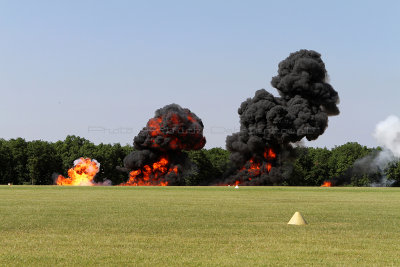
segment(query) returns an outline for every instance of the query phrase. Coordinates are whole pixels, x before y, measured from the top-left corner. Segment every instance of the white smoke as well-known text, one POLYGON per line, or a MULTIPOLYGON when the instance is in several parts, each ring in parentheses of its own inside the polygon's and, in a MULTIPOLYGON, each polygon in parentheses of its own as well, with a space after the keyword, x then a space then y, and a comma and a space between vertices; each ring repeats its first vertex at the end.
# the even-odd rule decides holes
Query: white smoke
MULTIPOLYGON (((379 166, 382 170, 386 168, 390 162, 397 160, 400 156, 400 120, 396 115, 391 115, 383 121, 382 121, 377 124, 373 135, 379 145, 382 146, 383 150, 379 152, 373 162, 377 166, 379 166)), ((390 186, 395 182, 392 180, 388 180, 384 174, 382 174, 382 180, 378 183, 373 183, 372 186, 390 186)))
POLYGON ((396 116, 392 115, 383 121, 378 123, 376 127, 373 135, 377 141, 379 145, 383 146, 385 148, 390 150, 396 157, 400 157, 400 119, 396 116))

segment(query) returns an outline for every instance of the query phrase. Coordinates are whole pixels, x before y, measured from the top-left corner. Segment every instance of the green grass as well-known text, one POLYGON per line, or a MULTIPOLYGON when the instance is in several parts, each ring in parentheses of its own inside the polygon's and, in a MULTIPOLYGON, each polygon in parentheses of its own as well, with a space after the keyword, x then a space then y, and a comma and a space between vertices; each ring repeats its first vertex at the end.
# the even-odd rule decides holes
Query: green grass
POLYGON ((91 265, 114 266, 127 265, 164 266, 178 265, 193 266, 317 265, 359 265, 400 266, 400 188, 320 188, 298 187, 242 187, 236 190, 232 187, 67 187, 45 186, 0 186, 0 266, 18 266, 91 265), (308 226, 291 226, 286 224, 295 211, 300 211, 308 222, 308 226))

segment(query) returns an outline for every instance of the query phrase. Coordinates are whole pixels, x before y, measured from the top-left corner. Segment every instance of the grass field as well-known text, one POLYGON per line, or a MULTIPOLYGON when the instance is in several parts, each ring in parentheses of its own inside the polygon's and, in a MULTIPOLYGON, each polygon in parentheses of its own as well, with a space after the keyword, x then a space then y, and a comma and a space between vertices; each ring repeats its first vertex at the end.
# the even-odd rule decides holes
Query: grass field
POLYGON ((271 187, 242 187, 238 189, 231 187, 67 187, 45 186, 0 186, 0 266, 109 265, 115 266, 124 265, 167 266, 175 265, 196 266, 310 265, 359 265, 400 266, 400 188, 349 188, 271 187), (286 224, 295 211, 300 211, 308 222, 308 226, 291 226, 286 224))

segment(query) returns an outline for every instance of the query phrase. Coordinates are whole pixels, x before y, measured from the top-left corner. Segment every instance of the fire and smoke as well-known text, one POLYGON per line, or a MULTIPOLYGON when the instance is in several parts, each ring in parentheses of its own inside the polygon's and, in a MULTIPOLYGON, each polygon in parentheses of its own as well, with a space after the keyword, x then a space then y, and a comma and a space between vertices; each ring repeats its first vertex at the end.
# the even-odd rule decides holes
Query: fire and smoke
POLYGON ((176 104, 171 104, 159 109, 155 113, 155 117, 149 120, 146 127, 144 127, 134 139, 134 151, 124 159, 125 170, 129 170, 130 176, 129 180, 121 185, 141 186, 142 185, 159 185, 163 186, 170 185, 179 185, 184 183, 184 172, 190 168, 190 164, 187 154, 182 150, 198 150, 204 147, 206 140, 203 134, 203 123, 197 116, 188 109, 183 108, 176 104))
POLYGON ((291 54, 279 64, 278 75, 272 78, 271 85, 277 89, 280 97, 275 97, 270 93, 263 89, 256 91, 255 96, 242 103, 238 111, 240 118, 240 131, 226 138, 226 147, 231 153, 231 161, 234 167, 226 182, 230 184, 237 179, 241 184, 254 185, 269 185, 281 182, 290 171, 291 144, 300 141, 305 137, 309 140, 315 140, 324 132, 328 124, 328 116, 339 115, 338 102, 339 104, 339 95, 327 81, 327 71, 319 53, 311 50, 301 50, 291 54))
POLYGON ((349 168, 341 175, 330 180, 331 184, 336 186, 339 185, 350 184, 352 177, 359 177, 368 176, 372 181, 370 185, 373 186, 390 186, 394 185, 395 181, 387 179, 384 172, 391 162, 398 160, 400 156, 400 119, 392 114, 391 116, 380 122, 376 126, 373 135, 379 145, 382 146, 382 150, 375 150, 366 156, 356 160, 353 165, 349 168))
POLYGON ((99 172, 100 167, 100 163, 94 159, 86 158, 80 158, 74 161, 74 167, 68 170, 68 176, 66 179, 63 175, 58 175, 55 184, 59 185, 80 186, 91 186, 95 185, 94 180, 95 175, 99 172))

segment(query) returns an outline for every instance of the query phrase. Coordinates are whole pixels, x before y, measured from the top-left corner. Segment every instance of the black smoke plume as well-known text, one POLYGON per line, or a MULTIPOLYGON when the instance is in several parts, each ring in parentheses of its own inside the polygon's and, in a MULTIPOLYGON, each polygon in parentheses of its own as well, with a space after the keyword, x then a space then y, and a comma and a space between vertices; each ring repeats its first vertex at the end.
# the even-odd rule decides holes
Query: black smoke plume
POLYGON ((182 150, 198 150, 204 147, 206 140, 203 134, 203 121, 188 109, 183 108, 176 104, 170 104, 160 109, 156 110, 154 118, 150 119, 147 124, 134 139, 134 151, 129 154, 124 160, 124 164, 125 170, 130 170, 130 180, 123 185, 179 185, 184 183, 183 177, 186 170, 190 168, 187 154, 182 150))
POLYGON ((289 55, 286 59, 279 63, 278 75, 272 78, 271 85, 277 89, 280 97, 275 97, 270 93, 263 89, 256 91, 255 96, 244 101, 238 110, 240 118, 240 131, 226 138, 226 147, 231 153, 231 161, 233 166, 225 183, 233 183, 236 179, 240 184, 255 185, 268 185, 281 183, 290 172, 291 166, 290 162, 293 156, 291 144, 300 141, 305 137, 308 140, 315 140, 324 132, 328 124, 328 116, 339 114, 338 104, 339 98, 338 94, 327 81, 327 71, 319 53, 311 50, 301 50, 289 55))

